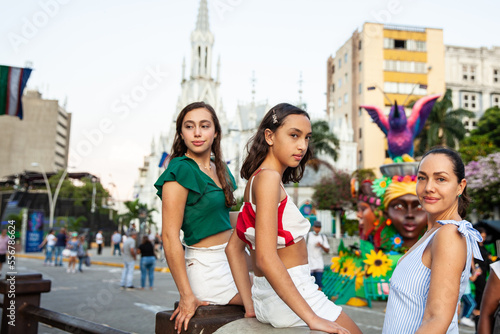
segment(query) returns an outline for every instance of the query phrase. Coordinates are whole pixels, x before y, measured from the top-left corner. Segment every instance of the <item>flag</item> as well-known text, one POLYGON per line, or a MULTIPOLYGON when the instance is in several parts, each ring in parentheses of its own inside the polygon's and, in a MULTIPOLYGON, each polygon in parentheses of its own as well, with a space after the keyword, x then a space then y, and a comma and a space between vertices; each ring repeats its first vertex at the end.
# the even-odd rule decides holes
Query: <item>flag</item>
POLYGON ((25 87, 32 70, 33 69, 27 68, 10 67, 8 66, 0 65, 0 115, 5 115, 16 116, 22 119, 23 115, 21 99, 25 87))
POLYGON ((160 162, 158 167, 164 167, 166 161, 168 156, 168 153, 164 152, 163 152, 161 157, 160 162))

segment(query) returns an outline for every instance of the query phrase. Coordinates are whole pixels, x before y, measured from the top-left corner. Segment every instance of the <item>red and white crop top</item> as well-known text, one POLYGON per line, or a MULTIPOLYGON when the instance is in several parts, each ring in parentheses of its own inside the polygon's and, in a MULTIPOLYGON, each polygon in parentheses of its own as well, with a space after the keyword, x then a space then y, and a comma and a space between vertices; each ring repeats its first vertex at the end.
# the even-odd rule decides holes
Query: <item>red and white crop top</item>
MULTIPOLYGON (((278 225, 277 248, 283 248, 296 243, 303 239, 305 235, 309 232, 311 224, 301 213, 295 204, 291 200, 287 193, 287 197, 278 204, 278 217, 277 221, 278 225)), ((249 245, 250 249, 255 250, 255 227, 256 205, 252 203, 252 188, 254 177, 263 169, 259 169, 250 180, 249 202, 244 202, 238 215, 236 229, 237 234, 240 239, 249 245)))

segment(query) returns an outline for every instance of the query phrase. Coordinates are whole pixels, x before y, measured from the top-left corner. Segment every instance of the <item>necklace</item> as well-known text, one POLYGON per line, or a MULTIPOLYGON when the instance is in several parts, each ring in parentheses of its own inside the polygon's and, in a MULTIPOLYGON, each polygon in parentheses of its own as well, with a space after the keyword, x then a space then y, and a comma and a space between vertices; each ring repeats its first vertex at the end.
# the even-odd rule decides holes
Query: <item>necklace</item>
POLYGON ((208 167, 202 165, 195 160, 194 157, 192 157, 189 153, 185 153, 185 157, 186 156, 190 158, 198 164, 200 168, 203 168, 210 171, 212 170, 212 169, 210 162, 208 167))

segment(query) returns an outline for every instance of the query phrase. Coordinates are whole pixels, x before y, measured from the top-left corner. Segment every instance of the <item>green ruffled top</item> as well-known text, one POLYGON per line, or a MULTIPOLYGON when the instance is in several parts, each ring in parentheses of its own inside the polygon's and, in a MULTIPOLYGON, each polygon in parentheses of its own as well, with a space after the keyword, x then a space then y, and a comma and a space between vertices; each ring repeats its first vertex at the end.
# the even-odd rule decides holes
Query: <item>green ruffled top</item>
MULTIPOLYGON (((190 158, 183 156, 172 159, 169 163, 167 168, 154 184, 157 190, 157 195, 162 199, 162 188, 165 182, 175 181, 185 188, 189 190, 186 205, 184 211, 184 216, 181 228, 184 233, 184 243, 189 246, 197 243, 209 236, 228 230, 232 228, 229 219, 229 209, 225 204, 225 196, 223 191, 208 175, 201 171, 197 163, 190 158)), ((236 188, 235 180, 228 168, 227 171, 234 190, 236 188)))

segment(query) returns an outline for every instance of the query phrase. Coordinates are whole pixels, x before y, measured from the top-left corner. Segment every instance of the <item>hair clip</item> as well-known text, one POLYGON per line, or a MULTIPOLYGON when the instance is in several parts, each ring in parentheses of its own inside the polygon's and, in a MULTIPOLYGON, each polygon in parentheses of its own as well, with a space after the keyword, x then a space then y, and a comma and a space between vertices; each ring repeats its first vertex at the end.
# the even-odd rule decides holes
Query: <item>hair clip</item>
POLYGON ((273 117, 273 124, 277 124, 278 122, 277 116, 275 112, 275 110, 273 110, 272 119, 273 117))

